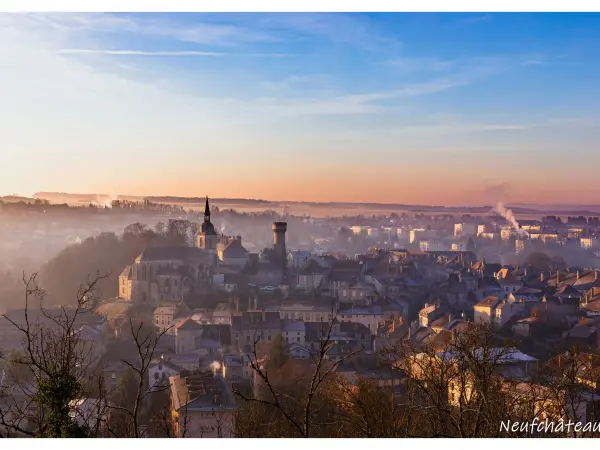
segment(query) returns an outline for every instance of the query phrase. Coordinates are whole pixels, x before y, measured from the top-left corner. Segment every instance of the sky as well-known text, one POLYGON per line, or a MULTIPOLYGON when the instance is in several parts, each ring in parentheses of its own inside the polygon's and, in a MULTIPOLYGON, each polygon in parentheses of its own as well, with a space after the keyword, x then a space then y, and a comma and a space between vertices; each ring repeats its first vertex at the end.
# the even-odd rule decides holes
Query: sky
POLYGON ((309 14, 91 13, 4 14, 0 16, 0 195, 29 195, 39 191, 112 194, 202 196, 288 200, 468 205, 520 202, 597 204, 600 193, 597 168, 600 161, 600 14, 446 13, 309 14))

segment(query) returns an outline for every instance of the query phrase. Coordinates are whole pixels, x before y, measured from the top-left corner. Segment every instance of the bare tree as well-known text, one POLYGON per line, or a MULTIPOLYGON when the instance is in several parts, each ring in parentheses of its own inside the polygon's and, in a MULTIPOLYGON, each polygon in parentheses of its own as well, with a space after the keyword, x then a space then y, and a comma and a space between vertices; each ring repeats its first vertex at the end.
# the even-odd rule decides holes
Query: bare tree
POLYGON ((312 357, 313 367, 308 384, 301 397, 292 398, 290 403, 290 396, 276 387, 272 379, 272 375, 257 357, 257 347, 261 337, 255 333, 252 356, 248 356, 248 362, 255 375, 267 392, 266 396, 248 395, 234 389, 235 394, 247 403, 263 405, 272 411, 277 411, 284 419, 292 430, 299 436, 305 438, 313 437, 314 420, 314 413, 313 409, 316 397, 325 383, 340 364, 346 360, 362 352, 363 348, 350 352, 334 362, 328 359, 327 355, 334 344, 331 338, 336 315, 332 310, 332 319, 327 323, 323 322, 323 330, 327 330, 322 333, 319 348, 312 357), (300 411, 296 406, 301 405, 300 411))
POLYGON ((79 337, 78 326, 82 316, 92 311, 96 305, 98 297, 97 284, 107 276, 98 274, 81 285, 77 294, 75 306, 70 308, 62 306, 55 308, 47 308, 42 305, 45 293, 37 284, 37 273, 27 278, 24 273, 23 280, 25 288, 25 302, 23 321, 3 316, 22 336, 23 350, 12 361, 31 370, 32 380, 27 389, 21 389, 21 398, 0 412, 0 424, 5 428, 28 436, 66 437, 87 435, 86 426, 79 426, 73 415, 73 402, 84 394, 86 372, 90 363, 91 347, 79 337), (38 310, 30 304, 35 300, 39 301, 38 310))
MULTIPOLYGON (((113 402, 108 406, 112 410, 122 413, 125 425, 124 436, 119 437, 141 438, 144 433, 141 432, 142 418, 143 409, 147 400, 154 394, 168 390, 170 386, 151 384, 148 379, 148 369, 154 358, 155 352, 160 340, 171 328, 168 328, 157 334, 143 327, 144 323, 140 323, 136 326, 131 318, 129 324, 131 335, 137 351, 137 360, 133 362, 125 360, 121 360, 129 369, 133 375, 135 386, 135 394, 130 405, 125 406, 121 405, 117 405, 113 402)), ((151 418, 147 420, 150 422, 151 418)))

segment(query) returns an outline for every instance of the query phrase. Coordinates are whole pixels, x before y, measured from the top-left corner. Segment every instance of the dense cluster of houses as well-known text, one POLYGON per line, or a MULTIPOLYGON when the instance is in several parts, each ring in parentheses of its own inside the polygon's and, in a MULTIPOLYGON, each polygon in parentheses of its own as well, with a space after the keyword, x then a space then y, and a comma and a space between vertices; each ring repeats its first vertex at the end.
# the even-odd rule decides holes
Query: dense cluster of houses
MULTIPOLYGON (((473 251, 374 249, 352 258, 285 249, 286 223, 273 223, 274 246, 257 255, 244 250, 241 237, 218 236, 211 223, 207 199, 205 220, 194 247, 173 247, 147 248, 119 276, 119 297, 106 301, 77 329, 84 341, 92 343, 89 366, 103 373, 108 388, 116 388, 128 367, 123 361, 136 356, 129 329, 133 321, 151 326, 161 338, 148 372, 148 383, 169 386, 176 432, 193 437, 229 437, 236 403, 233 390, 255 390, 257 377, 251 367, 258 346, 281 341, 292 359, 309 362, 324 349, 323 342, 327 340, 325 359, 331 363, 341 362, 335 371, 352 382, 364 375, 393 387, 407 372, 391 373, 378 367, 376 355, 380 350, 406 340, 416 345, 439 345, 440 349, 457 333, 479 323, 494 324, 503 335, 521 342, 506 362, 512 376, 524 381, 532 366, 547 359, 553 345, 564 340, 596 353, 600 339, 600 283, 597 270, 557 270, 528 266, 509 266, 478 259, 473 251), (183 433, 185 419, 194 422, 195 433, 183 433), (344 356, 360 352, 360 361, 349 364, 344 356)), ((0 339, 10 341, 8 324, 0 325, 0 339)), ((468 226, 462 224, 455 232, 460 236, 468 226)))

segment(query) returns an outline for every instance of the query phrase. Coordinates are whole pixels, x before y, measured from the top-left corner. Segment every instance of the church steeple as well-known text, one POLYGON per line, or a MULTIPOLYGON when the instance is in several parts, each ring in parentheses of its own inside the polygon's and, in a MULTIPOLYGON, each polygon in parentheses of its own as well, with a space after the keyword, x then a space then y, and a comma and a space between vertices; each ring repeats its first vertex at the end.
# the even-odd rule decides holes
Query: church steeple
MULTIPOLYGON (((206 200, 204 218, 204 222, 202 223, 201 230, 202 234, 206 236, 207 235, 216 236, 216 232, 215 232, 213 224, 211 222, 211 215, 208 196, 207 195, 206 200)), ((216 242, 215 245, 216 247, 216 242)))
POLYGON ((204 221, 206 222, 210 222, 210 218, 211 212, 210 214, 209 200, 207 195, 206 200, 204 217, 204 221))

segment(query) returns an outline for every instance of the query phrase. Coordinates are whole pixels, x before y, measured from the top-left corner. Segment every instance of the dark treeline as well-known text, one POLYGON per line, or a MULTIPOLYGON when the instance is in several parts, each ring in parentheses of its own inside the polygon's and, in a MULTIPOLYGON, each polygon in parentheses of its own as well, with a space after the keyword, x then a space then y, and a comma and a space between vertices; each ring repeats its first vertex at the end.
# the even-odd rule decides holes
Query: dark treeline
POLYGON ((103 233, 95 237, 90 237, 80 244, 68 247, 43 266, 40 274, 50 301, 61 304, 67 299, 73 298, 80 284, 80 280, 98 271, 109 275, 99 282, 97 288, 104 299, 118 296, 118 278, 123 268, 130 264, 145 248, 150 246, 183 245, 189 242, 189 230, 196 225, 184 220, 170 220, 168 224, 160 223, 153 230, 140 223, 135 223, 126 227, 122 235, 118 236, 113 233, 103 233))
MULTIPOLYGON (((152 202, 165 203, 197 203, 202 204, 207 199, 204 197, 191 197, 157 196, 150 196, 145 199, 152 202)), ((213 198, 210 200, 217 203, 221 202, 225 203, 246 204, 256 205, 261 204, 277 205, 280 203, 261 199, 257 199, 217 198, 213 198)))
MULTIPOLYGON (((45 301, 48 306, 69 303, 69 299, 73 299, 78 290, 81 280, 96 272, 106 273, 107 277, 99 281, 96 287, 104 299, 118 296, 118 278, 124 267, 131 263, 148 246, 181 245, 189 243, 190 235, 195 234, 197 225, 186 220, 171 220, 167 223, 158 223, 154 230, 138 222, 127 226, 121 236, 111 233, 102 233, 95 237, 88 238, 81 243, 67 247, 46 263, 40 270, 40 278, 43 282, 47 294, 45 301)), ((22 294, 22 282, 20 274, 0 273, 0 309, 4 310, 19 307, 22 294)))

